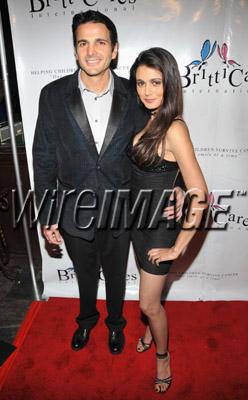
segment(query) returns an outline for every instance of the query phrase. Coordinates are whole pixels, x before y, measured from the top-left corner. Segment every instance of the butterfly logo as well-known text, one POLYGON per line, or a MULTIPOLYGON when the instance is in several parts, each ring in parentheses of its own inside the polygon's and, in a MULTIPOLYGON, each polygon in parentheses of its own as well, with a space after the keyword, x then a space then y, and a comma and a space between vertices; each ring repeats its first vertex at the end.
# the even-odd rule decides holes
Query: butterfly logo
POLYGON ((220 57, 223 61, 223 62, 228 68, 230 64, 231 65, 234 67, 235 65, 240 66, 237 62, 231 59, 228 59, 228 47, 226 43, 222 43, 224 44, 220 47, 218 44, 217 50, 220 57))
POLYGON ((219 43, 217 46, 217 41, 214 42, 212 46, 211 47, 211 43, 209 39, 208 39, 204 41, 200 54, 200 59, 196 59, 194 60, 189 64, 186 66, 188 67, 192 66, 192 69, 196 67, 198 67, 198 71, 199 70, 205 65, 207 65, 207 61, 214 53, 217 47, 218 54, 219 56, 227 67, 230 65, 234 67, 235 65, 239 66, 241 65, 232 59, 228 59, 228 47, 226 43, 223 43, 221 47, 220 47, 219 43))
POLYGON ((225 211, 225 208, 221 207, 219 204, 215 203, 215 199, 213 194, 211 191, 208 196, 208 202, 212 211, 220 210, 225 211))
POLYGON ((203 67, 202 66, 207 64, 207 60, 212 56, 215 50, 217 45, 217 41, 215 41, 211 49, 211 45, 210 40, 207 39, 203 44, 200 54, 201 60, 197 59, 192 61, 191 63, 187 65, 188 67, 193 66, 193 68, 198 67, 198 71, 199 70, 203 67))

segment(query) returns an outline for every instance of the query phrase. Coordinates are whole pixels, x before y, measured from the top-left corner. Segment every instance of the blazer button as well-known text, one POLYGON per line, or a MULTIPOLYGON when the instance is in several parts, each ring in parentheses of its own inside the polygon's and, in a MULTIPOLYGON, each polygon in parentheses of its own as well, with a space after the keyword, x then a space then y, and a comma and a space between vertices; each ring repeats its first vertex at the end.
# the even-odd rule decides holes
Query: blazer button
POLYGON ((100 165, 97 165, 96 167, 99 171, 101 169, 100 165))

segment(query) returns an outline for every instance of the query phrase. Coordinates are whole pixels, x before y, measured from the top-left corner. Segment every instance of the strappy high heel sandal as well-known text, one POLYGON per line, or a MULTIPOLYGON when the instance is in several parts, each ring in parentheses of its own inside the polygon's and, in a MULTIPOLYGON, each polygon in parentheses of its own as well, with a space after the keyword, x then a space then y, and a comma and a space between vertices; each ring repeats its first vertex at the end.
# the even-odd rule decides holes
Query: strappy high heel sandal
MULTIPOLYGON (((166 393, 169 388, 171 384, 172 380, 172 376, 171 375, 164 379, 156 378, 155 383, 155 391, 158 393, 166 393), (165 390, 162 389, 164 385, 166 385, 165 390), (156 385, 160 386, 156 388, 156 385)), ((168 351, 166 353, 162 354, 156 353, 157 360, 158 359, 163 359, 167 361, 169 364, 170 360, 170 355, 168 351)))
POLYGON ((136 346, 136 350, 138 353, 142 353, 150 349, 150 348, 152 344, 152 339, 150 343, 145 343, 144 341, 144 337, 140 337, 138 341, 137 348, 136 346), (140 349, 141 347, 141 350, 138 350, 138 348, 140 349))

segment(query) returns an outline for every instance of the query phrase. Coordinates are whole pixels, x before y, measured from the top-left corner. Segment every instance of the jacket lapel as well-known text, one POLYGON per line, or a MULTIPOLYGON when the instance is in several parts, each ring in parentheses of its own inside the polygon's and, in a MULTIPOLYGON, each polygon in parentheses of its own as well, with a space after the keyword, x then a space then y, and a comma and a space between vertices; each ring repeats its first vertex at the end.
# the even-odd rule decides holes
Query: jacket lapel
POLYGON ((126 89, 121 80, 116 74, 112 72, 114 77, 114 89, 111 110, 105 135, 104 141, 99 155, 94 140, 94 139, 82 99, 80 91, 78 87, 78 69, 73 75, 71 84, 67 91, 65 99, 68 107, 77 123, 82 133, 85 137, 89 145, 89 148, 94 158, 102 158, 102 157, 116 132, 120 123, 120 121, 126 110, 128 106, 127 98, 129 94, 128 90, 126 89))
POLYGON ((125 113, 128 103, 127 99, 128 93, 127 89, 125 88, 120 79, 116 74, 112 72, 114 77, 114 88, 112 104, 109 118, 107 127, 103 144, 100 152, 99 159, 101 159, 111 141, 117 130, 119 125, 120 125, 120 121, 122 117, 125 113))
POLYGON ((94 139, 88 119, 84 105, 82 99, 80 91, 77 84, 78 80, 78 71, 76 71, 76 81, 73 82, 73 90, 66 94, 66 99, 67 105, 71 112, 79 127, 86 139, 88 143, 93 156, 98 158, 98 154, 94 139))

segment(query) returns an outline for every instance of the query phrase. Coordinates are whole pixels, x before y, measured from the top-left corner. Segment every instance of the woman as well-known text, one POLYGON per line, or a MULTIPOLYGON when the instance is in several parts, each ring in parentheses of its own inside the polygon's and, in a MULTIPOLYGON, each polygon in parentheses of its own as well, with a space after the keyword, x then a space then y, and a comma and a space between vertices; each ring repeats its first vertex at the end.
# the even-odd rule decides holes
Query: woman
POLYGON ((157 378, 155 382, 155 392, 166 392, 171 382, 170 359, 168 348, 168 325, 165 311, 161 304, 161 295, 171 263, 181 255, 194 235, 201 221, 203 209, 206 208, 207 188, 203 175, 196 159, 186 124, 182 118, 182 93, 180 77, 176 60, 169 52, 161 48, 152 48, 139 54, 130 71, 130 80, 135 87, 139 100, 150 113, 150 118, 145 128, 134 137, 129 153, 132 163, 132 193, 134 202, 141 189, 152 189, 153 195, 150 205, 148 222, 150 223, 164 189, 172 190, 178 174, 181 173, 190 196, 190 207, 181 230, 182 223, 175 222, 174 227, 170 226, 166 218, 154 225, 146 223, 145 229, 133 228, 132 239, 136 256, 140 269, 140 305, 142 312, 148 317, 148 325, 143 337, 138 340, 137 351, 142 352, 149 349, 153 340, 156 346, 157 378))

